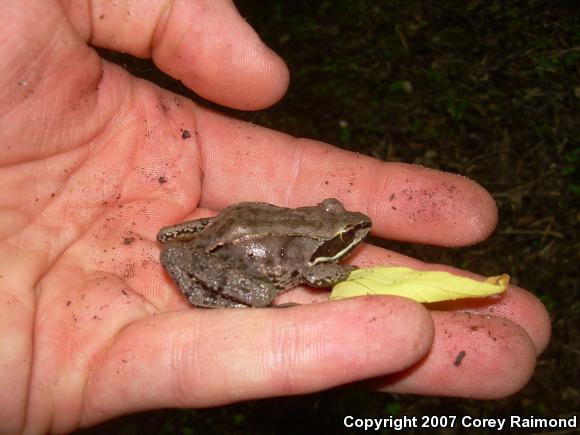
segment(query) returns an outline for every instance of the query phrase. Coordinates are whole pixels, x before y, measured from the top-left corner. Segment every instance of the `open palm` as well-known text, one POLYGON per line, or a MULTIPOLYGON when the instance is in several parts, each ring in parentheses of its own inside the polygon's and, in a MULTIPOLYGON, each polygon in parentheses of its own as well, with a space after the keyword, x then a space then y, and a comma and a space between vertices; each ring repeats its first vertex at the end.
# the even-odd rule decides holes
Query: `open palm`
MULTIPOLYGON (((536 356, 545 346, 550 332, 545 311, 538 301, 522 289, 513 288, 498 302, 486 302, 470 309, 458 305, 434 313, 405 299, 384 297, 305 305, 285 310, 192 310, 159 265, 155 234, 161 226, 210 214, 240 200, 262 200, 286 206, 313 204, 326 197, 339 196, 349 209, 363 211, 372 217, 377 236, 447 245, 461 245, 481 240, 495 227, 496 209, 487 193, 468 179, 407 165, 385 163, 227 118, 128 74, 123 69, 102 60, 87 42, 153 58, 158 66, 210 100, 246 110, 269 106, 285 92, 288 76, 284 63, 265 47, 228 1, 177 1, 167 10, 163 1, 143 2, 139 11, 122 2, 93 2, 90 9, 73 2, 30 0, 0 4, 1 38, 0 178, 3 191, 0 197, 0 420, 6 432, 67 431, 131 411, 168 406, 209 406, 252 398, 310 392, 358 380, 382 376, 377 385, 393 391, 495 398, 518 390, 531 374, 536 356), (475 360, 466 359, 460 373, 450 362, 458 352, 458 343, 479 353, 475 360)), ((414 260, 367 245, 355 254, 353 261, 362 266, 381 263, 428 267, 414 260)), ((302 288, 282 297, 306 302, 324 299, 324 295, 302 288)))

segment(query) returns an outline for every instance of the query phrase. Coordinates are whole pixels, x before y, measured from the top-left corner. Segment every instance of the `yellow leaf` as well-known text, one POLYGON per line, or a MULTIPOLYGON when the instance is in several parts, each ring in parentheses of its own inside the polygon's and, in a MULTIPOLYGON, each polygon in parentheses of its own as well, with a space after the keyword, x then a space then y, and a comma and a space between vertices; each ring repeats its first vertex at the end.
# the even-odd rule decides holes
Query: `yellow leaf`
POLYGON ((369 295, 393 295, 405 297, 421 303, 429 303, 466 298, 490 296, 505 291, 509 283, 509 275, 505 274, 487 278, 484 282, 440 271, 421 271, 403 267, 392 267, 381 266, 370 268, 353 270, 347 280, 335 284, 329 298, 338 299, 369 295))

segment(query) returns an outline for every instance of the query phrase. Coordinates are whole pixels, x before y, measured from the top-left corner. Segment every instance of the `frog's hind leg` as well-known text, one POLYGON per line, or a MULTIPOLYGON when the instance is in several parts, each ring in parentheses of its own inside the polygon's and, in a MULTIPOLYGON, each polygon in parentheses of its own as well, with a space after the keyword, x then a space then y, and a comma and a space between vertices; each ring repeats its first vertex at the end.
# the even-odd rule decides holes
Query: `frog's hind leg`
POLYGON ((178 247, 168 247, 161 253, 161 262, 179 285, 182 290, 193 304, 200 305, 199 300, 205 305, 209 297, 218 306, 238 307, 243 306, 264 307, 269 305, 278 293, 278 289, 271 283, 253 275, 244 269, 237 268, 217 257, 206 253, 201 249, 195 249, 185 252, 178 247), (180 273, 185 275, 176 276, 171 273, 174 268, 180 273))
POLYGON ((198 307, 205 308, 248 308, 248 305, 243 304, 233 300, 223 297, 223 296, 205 288, 199 284, 191 283, 186 290, 180 288, 190 303, 198 307))
POLYGON ((213 218, 204 218, 185 222, 172 226, 161 228, 157 235, 157 240, 162 243, 175 242, 186 242, 192 240, 198 232, 199 232, 213 220, 213 218))
POLYGON ((226 298, 212 290, 204 287, 193 279, 188 280, 190 281, 181 281, 180 289, 192 305, 204 308, 218 308, 241 307, 247 307, 247 305, 226 298))
POLYGON ((270 283, 259 279, 241 270, 234 269, 226 271, 224 278, 225 280, 220 290, 225 297, 231 298, 244 304, 258 308, 269 306, 279 291, 275 286, 270 283))
POLYGON ((162 254, 162 262, 166 270, 174 282, 178 283, 179 288, 191 304, 198 307, 209 308, 234 307, 246 307, 248 306, 224 297, 213 290, 206 288, 199 283, 195 277, 194 277, 178 264, 170 264, 164 260, 165 250, 162 254))

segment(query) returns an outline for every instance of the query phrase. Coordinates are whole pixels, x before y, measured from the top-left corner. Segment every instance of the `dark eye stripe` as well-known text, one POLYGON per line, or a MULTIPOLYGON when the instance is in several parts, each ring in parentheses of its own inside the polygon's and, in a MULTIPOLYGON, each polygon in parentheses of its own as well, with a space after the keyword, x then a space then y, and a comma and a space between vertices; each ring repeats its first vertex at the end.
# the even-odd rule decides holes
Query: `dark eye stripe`
POLYGON ((331 259, 338 260, 338 256, 342 257, 348 254, 365 236, 361 237, 361 231, 370 226, 363 223, 359 226, 350 228, 342 232, 333 238, 321 244, 311 257, 310 259, 310 263, 316 263, 316 260, 321 261, 321 259, 331 259))

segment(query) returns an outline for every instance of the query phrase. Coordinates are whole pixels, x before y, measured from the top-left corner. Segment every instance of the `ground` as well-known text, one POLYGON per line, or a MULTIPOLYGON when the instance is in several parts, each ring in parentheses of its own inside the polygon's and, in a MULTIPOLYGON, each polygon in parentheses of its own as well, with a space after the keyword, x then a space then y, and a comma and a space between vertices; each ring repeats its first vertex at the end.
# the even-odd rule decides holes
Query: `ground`
MULTIPOLYGON (((243 0, 235 3, 268 44, 287 61, 293 77, 285 100, 270 109, 253 113, 227 111, 233 115, 298 136, 318 139, 386 160, 410 162, 462 174, 475 180, 491 191, 501 211, 498 228, 488 241, 469 248, 451 249, 394 243, 387 246, 427 261, 445 263, 487 275, 509 272, 514 282, 534 291, 549 308, 553 324, 553 339, 540 359, 533 379, 521 392, 507 399, 490 402, 381 394, 352 386, 312 395, 256 401, 207 410, 151 412, 125 417, 79 433, 232 433, 341 433, 344 415, 376 417, 411 415, 471 415, 477 417, 500 417, 510 415, 545 417, 570 416, 580 410, 580 303, 578 297, 580 166, 580 3, 575 1, 541 0, 515 1, 371 1, 243 0)), ((152 63, 106 54, 133 72, 178 92, 191 96, 180 84, 156 71, 152 63)), ((440 433, 462 433, 451 430, 440 433)))

